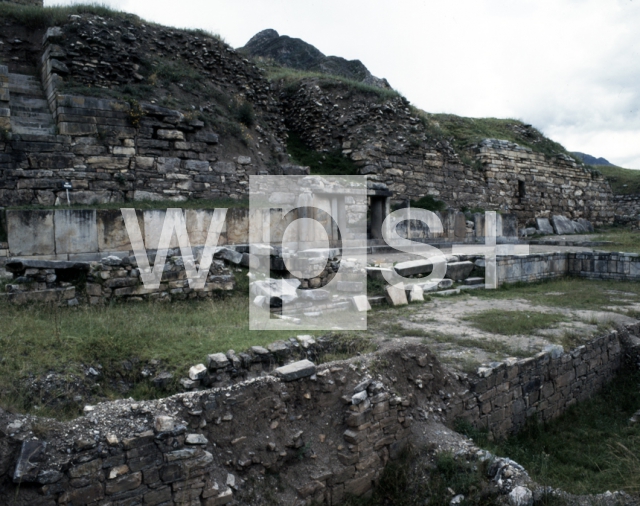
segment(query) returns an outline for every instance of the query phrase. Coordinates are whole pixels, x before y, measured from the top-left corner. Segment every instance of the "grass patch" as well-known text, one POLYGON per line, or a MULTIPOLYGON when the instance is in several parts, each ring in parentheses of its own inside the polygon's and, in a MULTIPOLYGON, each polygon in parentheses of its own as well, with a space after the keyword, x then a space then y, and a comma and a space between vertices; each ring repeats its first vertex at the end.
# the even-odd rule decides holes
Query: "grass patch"
POLYGON ((530 148, 534 151, 550 156, 560 154, 569 154, 562 145, 547 138, 538 130, 515 119, 479 118, 470 118, 462 117, 451 114, 434 114, 424 113, 424 117, 430 122, 435 123, 434 127, 439 129, 445 137, 453 137, 453 145, 458 150, 465 150, 483 140, 489 138, 505 140, 530 148))
POLYGON ((85 14, 89 14, 118 19, 125 19, 138 24, 143 22, 138 16, 114 9, 104 4, 93 3, 91 4, 79 4, 67 6, 38 7, 32 6, 22 6, 8 3, 0 2, 0 20, 7 22, 12 21, 23 25, 31 29, 40 29, 67 24, 69 16, 75 14, 80 15, 85 14))
POLYGON ((610 241, 614 243, 598 246, 597 248, 602 250, 618 252, 636 253, 640 254, 640 232, 625 228, 612 227, 612 228, 601 230, 599 231, 603 233, 594 240, 601 241, 610 241))
POLYGON ((377 506, 400 505, 415 506, 428 504, 435 506, 449 505, 453 497, 451 493, 464 495, 465 499, 459 504, 484 506, 495 505, 497 498, 497 490, 493 488, 486 477, 487 465, 483 463, 471 462, 448 453, 443 453, 433 456, 428 454, 427 450, 413 451, 409 449, 404 451, 400 458, 387 464, 371 498, 358 498, 350 497, 343 503, 347 506, 377 506))
POLYGON ((292 90, 296 90, 302 80, 314 79, 321 88, 344 87, 353 92, 358 92, 385 100, 403 97, 398 91, 391 89, 381 88, 343 77, 342 76, 330 75, 318 72, 305 71, 272 65, 264 65, 263 62, 262 67, 266 71, 267 77, 270 81, 277 81, 283 84, 285 89, 292 90))
POLYGON ((640 406, 640 371, 623 371, 593 399, 573 406, 564 415, 547 424, 539 424, 533 420, 518 434, 508 439, 494 443, 489 442, 485 433, 457 428, 498 455, 506 455, 525 467, 534 480, 543 485, 559 488, 575 494, 591 494, 602 493, 608 490, 623 490, 631 494, 640 494, 640 424, 629 425, 628 420, 640 406))
MULTIPOLYGON (((113 378, 122 372, 123 362, 137 359, 144 363, 154 359, 161 361, 163 369, 173 373, 177 378, 184 377, 190 366, 204 361, 207 354, 233 349, 240 352, 254 345, 265 345, 278 340, 293 337, 295 333, 288 331, 249 331, 249 312, 248 281, 239 278, 239 290, 212 300, 159 303, 114 304, 104 307, 61 308, 38 305, 20 307, 6 304, 0 305, 0 391, 2 395, 1 407, 28 410, 32 407, 20 403, 25 393, 20 391, 20 380, 32 376, 36 376, 51 372, 84 376, 84 367, 102 365, 104 376, 113 378)), ((367 343, 353 339, 336 348, 338 351, 365 350, 367 343)), ((134 392, 138 396, 146 397, 158 395, 149 386, 142 385, 134 392)), ((244 270, 239 276, 246 278, 244 270)))
POLYGON ((134 208, 140 210, 151 210, 172 208, 191 209, 208 209, 231 208, 249 208, 249 201, 246 199, 236 199, 227 198, 223 199, 193 199, 182 202, 170 201, 138 201, 116 202, 100 204, 78 204, 55 206, 33 205, 9 207, 6 209, 17 210, 63 209, 109 209, 134 208))
POLYGON ((534 311, 519 311, 490 310, 467 316, 465 320, 470 322, 473 326, 485 332, 506 335, 530 335, 541 329, 550 328, 561 322, 567 321, 566 316, 556 313, 545 313, 534 311))
POLYGON ((635 194, 640 193, 640 170, 636 170, 610 166, 599 166, 592 166, 592 168, 600 172, 609 182, 614 194, 635 194))
POLYGON ((320 175, 359 175, 359 169, 352 160, 342 155, 339 150, 328 152, 319 152, 309 148, 296 132, 290 132, 287 142, 287 150, 295 163, 304 166, 309 166, 311 170, 311 174, 320 175))
POLYGON ((579 278, 568 277, 554 280, 547 280, 537 283, 518 283, 503 285, 496 290, 485 290, 474 292, 475 296, 486 299, 525 299, 535 305, 558 307, 579 310, 602 310, 603 306, 619 306, 620 312, 625 313, 625 306, 632 303, 619 300, 619 296, 609 291, 622 291, 634 294, 631 298, 640 297, 640 283, 632 282, 600 280, 590 280, 579 278), (563 295, 551 295, 551 293, 560 293, 563 295))

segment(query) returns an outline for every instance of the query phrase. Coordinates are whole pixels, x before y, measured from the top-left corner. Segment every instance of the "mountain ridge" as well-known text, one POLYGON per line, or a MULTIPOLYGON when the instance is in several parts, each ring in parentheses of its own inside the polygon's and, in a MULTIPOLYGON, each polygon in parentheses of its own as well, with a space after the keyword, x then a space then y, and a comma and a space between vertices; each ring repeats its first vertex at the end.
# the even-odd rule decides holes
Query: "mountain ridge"
POLYGON ((337 56, 327 56, 314 46, 299 38, 295 38, 285 35, 280 35, 275 29, 266 29, 259 32, 250 39, 246 45, 235 50, 253 58, 264 58, 272 60, 278 65, 298 70, 313 71, 343 77, 381 88, 392 89, 386 79, 373 76, 366 66, 359 60, 350 60, 337 56))

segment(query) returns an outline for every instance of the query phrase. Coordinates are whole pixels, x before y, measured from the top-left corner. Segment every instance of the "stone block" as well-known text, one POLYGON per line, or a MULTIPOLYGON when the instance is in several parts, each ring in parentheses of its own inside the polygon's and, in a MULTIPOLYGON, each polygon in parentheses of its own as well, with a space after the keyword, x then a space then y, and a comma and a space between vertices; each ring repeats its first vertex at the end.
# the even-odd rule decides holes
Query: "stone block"
POLYGON ((412 285, 410 286, 406 286, 405 289, 407 296, 408 302, 424 302, 424 292, 421 286, 417 285, 412 285))
POLYGON ((216 369, 225 368, 229 365, 229 361, 226 355, 222 353, 216 353, 208 355, 207 360, 209 369, 216 369))
POLYGON ((366 295, 359 295, 351 298, 352 304, 354 308, 357 312, 366 312, 372 309, 368 299, 366 295))
POLYGON ((171 140, 184 141, 185 139, 183 131, 176 130, 162 129, 158 129, 157 134, 158 138, 164 140, 171 140))
POLYGON ((233 249, 225 247, 220 247, 215 250, 214 257, 217 258, 222 259, 237 265, 241 263, 243 259, 243 254, 238 252, 233 249))
POLYGON ((372 279, 383 282, 386 282, 384 275, 385 271, 389 276, 394 271, 390 268, 372 267, 366 267, 367 276, 372 279))
POLYGON ((539 232, 543 234, 547 234, 549 235, 554 234, 554 230, 548 218, 536 218, 536 225, 539 232))
POLYGON ((564 216, 560 215, 555 215, 551 217, 551 221, 554 230, 556 234, 561 235, 574 234, 574 228, 572 223, 569 219, 564 216))
POLYGON ((447 264, 447 269, 445 277, 454 281, 461 281, 469 277, 474 267, 474 263, 469 261, 465 261, 463 262, 452 262, 447 264))
POLYGON ((385 297, 390 306, 394 306, 408 305, 408 300, 404 286, 401 282, 398 287, 390 285, 385 288, 385 297))
POLYGON ((96 123, 85 123, 60 122, 58 125, 60 135, 79 136, 96 135, 98 132, 96 123))
MULTIPOLYGON (((125 251, 131 251, 132 247, 130 241, 128 233, 126 229, 122 213, 119 209, 114 209, 110 210, 97 210, 96 215, 98 246, 98 251, 102 252, 125 251)), ((144 236, 144 217, 142 211, 137 211, 138 223, 143 238, 144 236)))
POLYGON ((35 210, 31 211, 6 211, 8 241, 10 256, 23 256, 46 255, 52 256, 56 254, 55 248, 54 225, 54 211, 46 211, 35 210))
POLYGON ((311 376, 316 373, 316 367, 310 360, 303 360, 277 368, 275 372, 283 381, 293 381, 302 378, 311 376))
POLYGON ((98 248, 96 210, 56 210, 54 214, 56 254, 82 253, 97 252, 98 248))
POLYGON ((394 269, 400 276, 404 276, 406 277, 414 275, 423 274, 430 274, 433 270, 433 264, 431 261, 424 259, 402 262, 395 265, 394 269))
POLYGON ((578 225, 579 224, 585 229, 586 233, 593 233, 594 229, 593 225, 590 221, 583 218, 579 218, 577 221, 578 225))

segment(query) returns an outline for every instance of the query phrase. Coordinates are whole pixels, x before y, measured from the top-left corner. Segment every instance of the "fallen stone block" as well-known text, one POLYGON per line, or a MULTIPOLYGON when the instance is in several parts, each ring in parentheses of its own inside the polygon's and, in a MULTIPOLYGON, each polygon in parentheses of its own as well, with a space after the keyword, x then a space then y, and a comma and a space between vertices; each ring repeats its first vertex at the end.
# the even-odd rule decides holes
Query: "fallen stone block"
POLYGON ((479 277, 472 277, 465 279, 463 282, 464 285, 479 285, 484 284, 485 280, 485 278, 479 277))
POLYGON ((405 291, 409 302, 424 302, 424 292, 421 286, 417 285, 413 285, 408 287, 405 287, 405 291))
POLYGON ((422 274, 430 274, 433 270, 433 263, 428 260, 420 259, 422 260, 407 261, 396 264, 394 268, 396 272, 400 275, 405 277, 422 274))
POLYGON ((454 281, 461 281, 469 277, 474 267, 474 263, 467 261, 462 262, 455 262, 447 264, 447 271, 445 277, 450 279, 454 281))
POLYGON ((586 231, 588 233, 593 233, 594 229, 593 225, 590 221, 583 218, 579 218, 577 221, 586 231))
POLYGON ((206 376, 207 370, 207 368, 203 365, 205 364, 197 364, 199 365, 192 366, 189 371, 189 378, 193 381, 197 381, 202 379, 206 376))
POLYGON ((359 295, 351 298, 352 303, 354 308, 357 312, 365 312, 370 310, 371 306, 368 299, 366 295, 359 295))
POLYGON ((313 376, 316 372, 316 366, 310 360, 302 360, 276 369, 275 373, 285 382, 292 381, 306 377, 313 376))
POLYGON ((539 233, 551 235, 554 234, 554 230, 548 218, 536 218, 536 223, 539 233))
POLYGON ((376 306, 385 304, 387 299, 383 296, 370 296, 372 297, 368 297, 369 304, 372 306, 376 306))
POLYGON ((377 280, 377 281, 386 282, 383 273, 385 272, 390 274, 394 271, 390 268, 374 267, 367 267, 366 269, 367 275, 370 279, 377 280))
POLYGON ((225 247, 220 247, 215 249, 214 258, 222 259, 230 262, 237 265, 242 263, 243 259, 243 254, 240 253, 232 249, 225 247))
POLYGON ((564 216, 559 215, 555 215, 551 217, 551 221, 554 230, 556 234, 561 235, 574 234, 574 228, 572 223, 569 219, 564 216))
POLYGON ((385 288, 385 297, 390 306, 396 306, 407 305, 408 301, 403 283, 398 287, 390 285, 385 288))

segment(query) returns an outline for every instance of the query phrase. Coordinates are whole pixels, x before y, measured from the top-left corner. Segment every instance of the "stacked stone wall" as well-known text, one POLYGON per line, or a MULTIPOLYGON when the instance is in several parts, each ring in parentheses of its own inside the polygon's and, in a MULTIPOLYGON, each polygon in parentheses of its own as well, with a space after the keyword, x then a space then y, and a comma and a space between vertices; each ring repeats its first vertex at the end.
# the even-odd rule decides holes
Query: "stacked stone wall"
POLYGON ((354 161, 361 173, 386 184, 399 200, 408 197, 415 199, 425 195, 431 195, 455 208, 479 208, 512 212, 524 223, 536 217, 557 214, 588 219, 595 224, 612 223, 611 189, 603 177, 587 171, 573 160, 563 155, 549 157, 506 141, 488 140, 475 148, 475 164, 464 164, 447 141, 437 139, 425 127, 421 119, 404 98, 386 98, 349 89, 347 85, 323 84, 316 80, 303 80, 297 89, 284 85, 280 94, 288 127, 298 133, 309 146, 317 150, 339 150, 354 161), (519 195, 523 188, 526 195, 519 195))
POLYGON ((472 377, 469 382, 470 392, 448 413, 451 419, 458 417, 466 418, 479 428, 487 429, 497 436, 504 437, 521 429, 529 418, 534 417, 543 423, 560 415, 573 405, 588 399, 610 381, 625 362, 627 351, 623 345, 630 335, 637 336, 640 332, 639 324, 627 328, 612 332, 566 353, 559 346, 522 360, 510 359, 494 367, 485 367, 478 370, 479 377, 472 377))
MULTIPOLYGON (((257 504, 250 494, 254 486, 264 495, 272 485, 262 483, 266 475, 279 474, 281 484, 270 493, 281 504, 340 504, 347 495, 362 495, 371 489, 388 461, 398 457, 410 437, 412 419, 409 413, 413 400, 393 393, 385 383, 374 380, 347 362, 338 362, 316 368, 311 362, 304 361, 276 370, 276 375, 251 380, 226 388, 215 388, 154 401, 118 401, 84 409, 85 416, 72 422, 52 424, 45 438, 32 435, 37 418, 0 413, 2 426, 10 428, 1 434, 3 444, 0 497, 17 505, 96 504, 196 504, 210 506, 226 504, 234 500, 241 504, 257 504)), ((407 370, 420 370, 433 360, 423 349, 413 360, 405 356, 407 370)))
POLYGON ((623 281, 640 281, 640 255, 632 253, 600 252, 561 252, 530 255, 514 255, 497 257, 499 284, 522 282, 532 282, 568 276, 574 276, 595 279, 623 281))
POLYGON ((613 204, 615 212, 615 222, 625 225, 630 224, 636 228, 640 228, 640 195, 636 194, 630 195, 614 195, 614 199, 613 204))
POLYGON ((143 283, 135 257, 106 257, 100 262, 57 262, 30 260, 11 260, 6 265, 7 269, 13 273, 13 280, 5 286, 6 293, 0 294, 0 303, 7 302, 19 305, 34 302, 74 306, 84 302, 93 305, 116 301, 137 302, 145 300, 167 301, 210 298, 216 293, 234 290, 236 280, 222 260, 213 260, 203 288, 192 288, 187 279, 187 274, 179 251, 170 250, 161 277, 161 282, 157 288, 147 288, 143 283))

